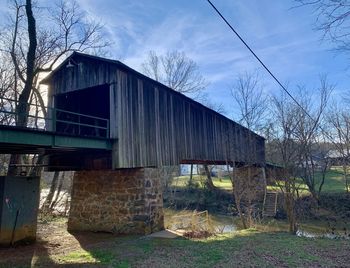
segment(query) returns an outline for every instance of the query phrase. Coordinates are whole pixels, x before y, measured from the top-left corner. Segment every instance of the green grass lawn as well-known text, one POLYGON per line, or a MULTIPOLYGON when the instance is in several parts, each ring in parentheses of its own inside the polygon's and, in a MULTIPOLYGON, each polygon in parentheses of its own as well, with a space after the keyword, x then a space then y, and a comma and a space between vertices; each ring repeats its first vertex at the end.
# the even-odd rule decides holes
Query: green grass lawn
MULTIPOLYGON (((346 191, 345 183, 343 175, 343 171, 341 167, 337 167, 333 166, 329 171, 327 171, 325 180, 324 184, 322 188, 322 193, 345 193, 346 191)), ((301 179, 300 178, 298 185, 300 195, 301 194, 309 194, 308 187, 303 183, 301 179)), ((316 189, 318 190, 322 178, 320 173, 318 173, 315 178, 316 182, 316 189)), ((266 189, 273 191, 278 191, 279 187, 276 185, 269 185, 266 189)))
MULTIPOLYGON (((323 188, 323 192, 331 193, 344 192, 346 191, 345 182, 343 176, 343 171, 341 167, 332 167, 327 173, 325 182, 323 188)), ((318 176, 318 180, 320 181, 320 176, 318 176)))
MULTIPOLYGON (((346 191, 345 182, 343 176, 343 171, 341 167, 334 166, 327 172, 325 181, 322 190, 323 193, 343 193, 346 191)), ((220 178, 216 177, 213 177, 213 182, 216 187, 227 190, 232 190, 232 185, 230 179, 227 177, 220 178)), ((179 176, 174 178, 171 185, 174 187, 184 188, 187 187, 189 180, 189 176, 179 176)), ((197 185, 197 187, 203 187, 206 176, 202 175, 193 175, 193 183, 197 185)), ((303 183, 301 179, 298 187, 300 190, 300 194, 308 194, 309 192, 307 186, 303 183)), ((321 181, 321 174, 316 174, 316 188, 317 190, 321 181)), ((274 191, 278 191, 279 187, 276 185, 269 185, 268 190, 274 191)))
MULTIPOLYGON (((232 189, 232 185, 230 180, 228 177, 220 178, 216 177, 212 177, 213 182, 216 187, 227 190, 231 190, 232 189)), ((190 176, 180 176, 178 177, 174 177, 171 186, 175 187, 184 188, 188 186, 190 176)), ((206 176, 202 175, 193 175, 193 184, 198 185, 196 186, 202 188, 206 179, 206 176)))
MULTIPOLYGON (((350 259, 349 255, 350 245, 349 240, 333 240, 321 238, 313 239, 302 238, 283 232, 260 232, 256 230, 246 230, 233 233, 219 235, 206 239, 197 239, 193 240, 181 238, 173 239, 139 238, 124 238, 120 241, 117 239, 111 243, 52 257, 50 261, 52 265, 58 265, 80 267, 338 267, 348 267, 350 259)), ((39 259, 35 267, 46 267, 45 259, 39 259)))

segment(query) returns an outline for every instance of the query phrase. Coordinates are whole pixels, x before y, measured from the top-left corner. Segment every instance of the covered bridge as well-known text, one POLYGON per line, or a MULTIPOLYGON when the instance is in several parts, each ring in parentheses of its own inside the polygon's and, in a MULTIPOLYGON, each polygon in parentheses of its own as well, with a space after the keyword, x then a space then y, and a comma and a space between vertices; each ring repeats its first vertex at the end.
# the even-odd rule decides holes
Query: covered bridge
MULTIPOLYGON (((218 164, 265 166, 264 138, 220 114, 117 61, 79 53, 74 53, 40 83, 48 85, 48 117, 46 121, 46 131, 25 130, 4 126, 0 129, 0 147, 2 153, 14 152, 21 153, 43 153, 47 158, 48 170, 77 170, 74 177, 68 226, 69 230, 83 230, 104 231, 120 233, 149 233, 163 228, 163 215, 162 182, 157 168, 183 163, 218 164)), ((0 178, 0 200, 13 190, 13 199, 23 195, 18 189, 31 187, 29 200, 35 200, 38 204, 39 182, 28 186, 28 180, 9 178, 0 178), (3 182, 13 183, 7 186, 3 182)), ((7 210, 6 206, 0 206, 0 244, 8 243, 13 238, 11 224, 18 218, 14 210, 7 210), (1 224, 4 220, 9 220, 6 224, 1 224)), ((36 225, 31 221, 30 226, 25 222, 17 227, 17 240, 35 236, 36 225)))
MULTIPOLYGON (((86 153, 56 154, 50 156, 50 166, 54 167, 79 170, 111 169, 145 167, 156 167, 189 163, 223 164, 232 162, 264 164, 264 138, 231 120, 176 91, 132 69, 121 62, 79 53, 74 53, 41 82, 49 87, 49 107, 97 117, 92 124, 102 128, 81 127, 58 123, 53 127, 56 132, 60 132, 105 138, 110 138, 112 145, 112 151, 90 155, 86 153)), ((64 120, 73 120, 65 115, 64 120)), ((81 120, 77 115, 76 120, 81 120)), ((61 116, 56 114, 57 119, 61 116)))
POLYGON ((111 150, 68 151, 51 153, 48 158, 50 170, 60 170, 69 169, 78 170, 74 178, 71 207, 68 226, 72 230, 85 230, 110 231, 122 233, 147 233, 163 228, 162 197, 162 182, 158 174, 158 167, 187 163, 251 165, 263 166, 265 161, 264 138, 244 127, 182 94, 138 72, 118 61, 98 57, 79 53, 74 53, 41 82, 48 85, 48 103, 52 114, 49 128, 59 134, 87 136, 110 141, 111 150), (82 113, 90 117, 80 116, 82 113))

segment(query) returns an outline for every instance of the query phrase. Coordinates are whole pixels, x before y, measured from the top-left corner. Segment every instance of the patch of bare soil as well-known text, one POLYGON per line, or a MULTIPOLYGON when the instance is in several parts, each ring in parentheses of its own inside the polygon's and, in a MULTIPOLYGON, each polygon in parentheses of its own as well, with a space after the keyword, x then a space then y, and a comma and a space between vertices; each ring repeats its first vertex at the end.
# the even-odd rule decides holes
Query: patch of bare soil
POLYGON ((12 267, 16 265, 25 266, 29 266, 34 262, 40 261, 54 264, 52 260, 55 255, 59 255, 73 251, 88 248, 100 243, 109 241, 116 237, 115 235, 108 233, 99 233, 85 232, 69 233, 67 230, 67 221, 64 217, 47 222, 45 221, 39 221, 37 231, 37 239, 36 243, 25 245, 17 245, 11 248, 0 248, 0 267, 12 267))

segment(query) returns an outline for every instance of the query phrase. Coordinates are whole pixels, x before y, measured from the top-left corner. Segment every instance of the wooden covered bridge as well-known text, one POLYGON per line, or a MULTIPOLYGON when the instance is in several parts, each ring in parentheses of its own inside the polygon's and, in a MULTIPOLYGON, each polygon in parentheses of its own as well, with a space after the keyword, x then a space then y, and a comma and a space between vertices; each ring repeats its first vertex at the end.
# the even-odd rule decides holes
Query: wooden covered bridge
POLYGON ((46 155, 48 170, 77 170, 74 178, 69 225, 70 230, 87 230, 110 231, 122 233, 144 233, 163 228, 162 199, 162 184, 157 173, 157 167, 189 163, 240 165, 246 163, 253 165, 265 165, 264 138, 220 114, 117 61, 79 53, 74 53, 40 83, 48 85, 48 118, 45 125, 45 131, 25 130, 7 126, 0 126, 0 153, 7 153, 14 149, 18 152, 22 149, 33 153, 39 150, 46 155), (40 136, 30 141, 16 138, 22 136, 24 131, 34 134, 49 136, 47 144, 40 145, 40 136), (49 143, 60 138, 62 143, 49 143))
POLYGON ((55 126, 57 132, 109 138, 113 143, 113 150, 98 162, 86 165, 82 159, 94 158, 89 155, 81 155, 67 158, 67 154, 50 157, 51 166, 71 166, 75 169, 108 169, 147 167, 157 167, 167 165, 177 165, 181 163, 211 163, 224 164, 228 161, 264 163, 264 139, 251 131, 216 112, 152 79, 145 76, 118 61, 77 53, 74 54, 65 61, 41 83, 49 85, 49 107, 60 109, 105 119, 106 124, 101 120, 96 120, 96 124, 101 123, 101 126, 108 126, 107 130, 86 129, 79 132, 77 127, 69 127, 62 123, 55 126))

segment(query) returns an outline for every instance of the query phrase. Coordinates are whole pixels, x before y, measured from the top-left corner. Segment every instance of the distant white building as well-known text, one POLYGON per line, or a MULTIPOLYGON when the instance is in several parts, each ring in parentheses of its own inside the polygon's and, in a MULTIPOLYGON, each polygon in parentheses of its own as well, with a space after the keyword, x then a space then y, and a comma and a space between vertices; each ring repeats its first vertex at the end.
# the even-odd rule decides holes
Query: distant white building
MULTIPOLYGON (((227 166, 225 165, 216 165, 211 169, 212 176, 219 177, 223 177, 228 175, 227 172, 227 166)), ((181 164, 180 167, 180 175, 184 176, 186 175, 190 175, 191 169, 191 165, 189 164, 181 164)), ((193 175, 202 174, 204 173, 204 169, 203 169, 202 165, 198 165, 194 164, 193 167, 193 175)), ((229 170, 232 171, 232 169, 230 166, 229 170)))

